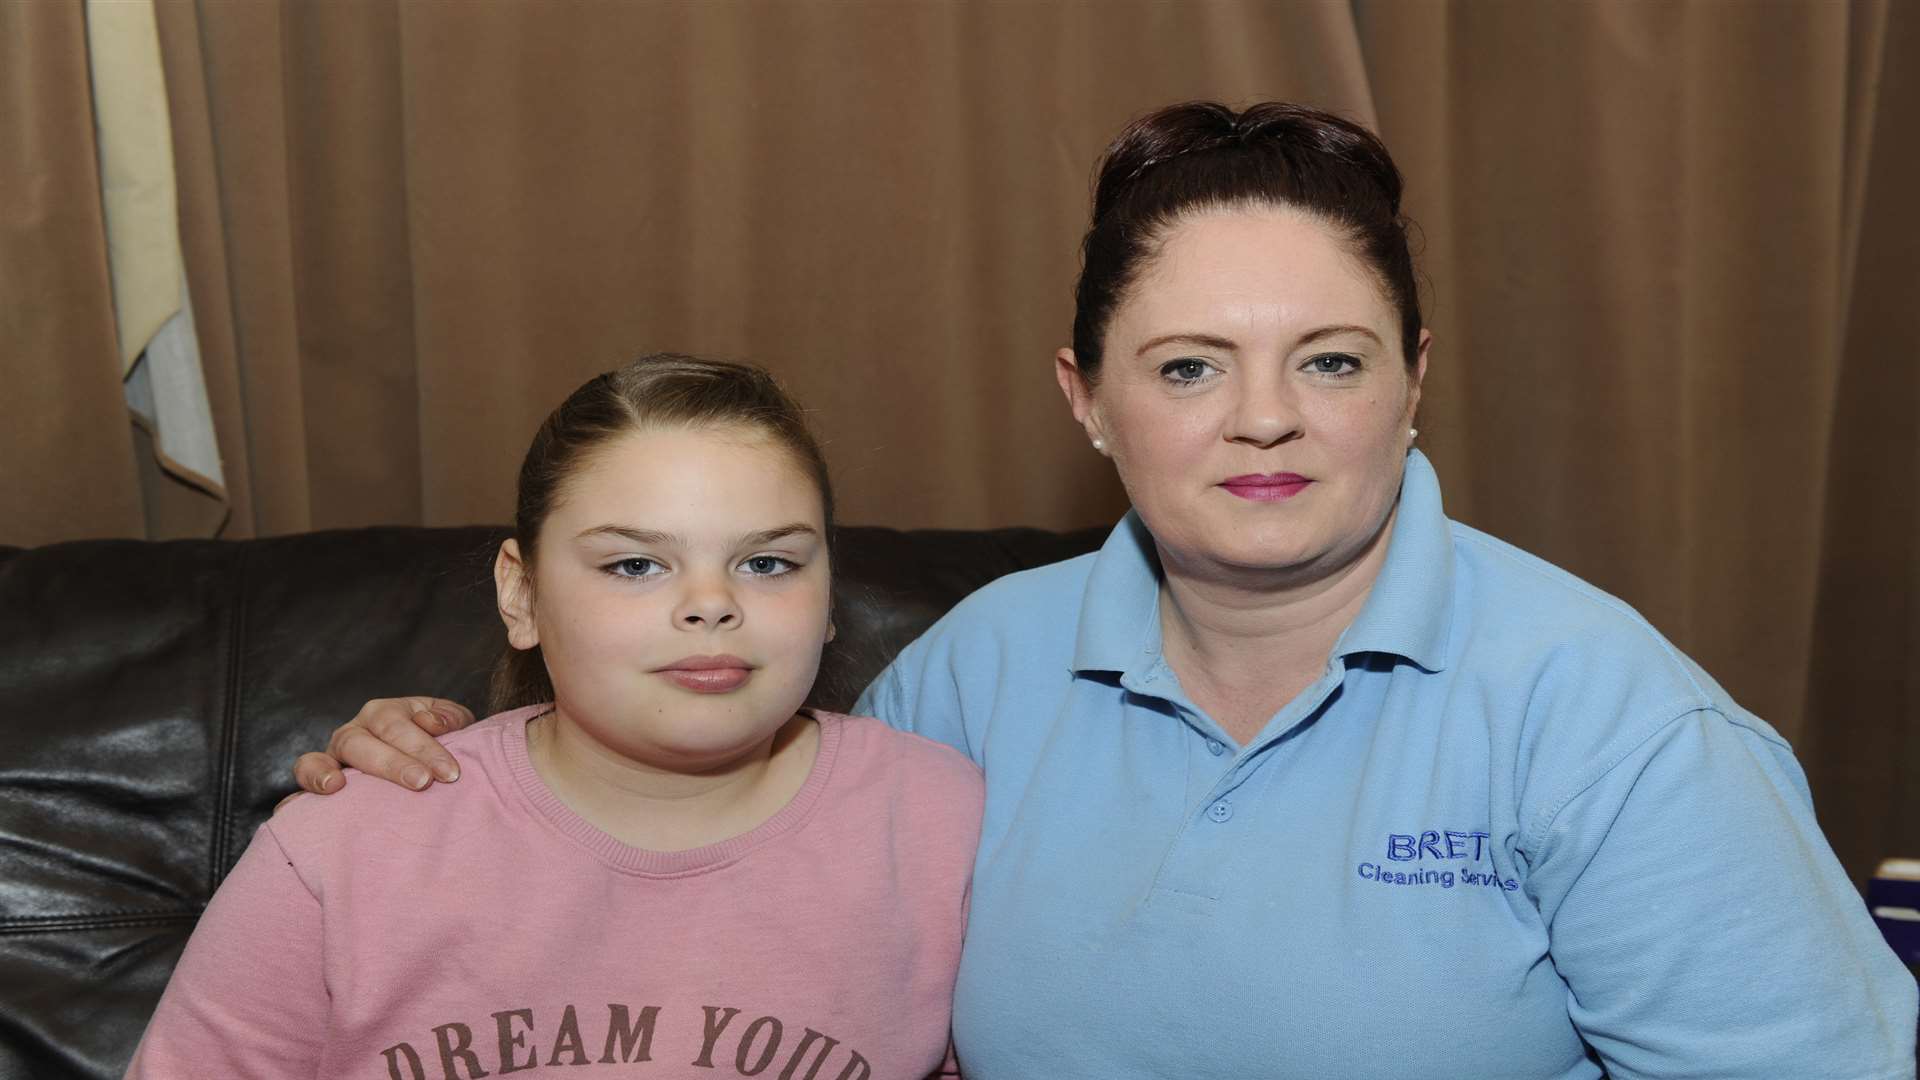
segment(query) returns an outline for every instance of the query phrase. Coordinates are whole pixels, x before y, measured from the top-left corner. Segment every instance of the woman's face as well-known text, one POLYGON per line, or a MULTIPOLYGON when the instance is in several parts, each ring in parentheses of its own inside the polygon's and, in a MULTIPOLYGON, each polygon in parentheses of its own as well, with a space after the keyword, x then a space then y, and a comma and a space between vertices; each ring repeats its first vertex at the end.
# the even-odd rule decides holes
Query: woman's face
POLYGON ((1414 369, 1404 363, 1397 314, 1364 264, 1315 218, 1283 207, 1197 213, 1174 225, 1110 320, 1098 380, 1089 386, 1066 349, 1059 355, 1058 374, 1079 421, 1113 461, 1128 495, 1161 549, 1162 557, 1196 572, 1276 572, 1310 582, 1350 564, 1379 540, 1397 497, 1428 344, 1423 330, 1414 369))

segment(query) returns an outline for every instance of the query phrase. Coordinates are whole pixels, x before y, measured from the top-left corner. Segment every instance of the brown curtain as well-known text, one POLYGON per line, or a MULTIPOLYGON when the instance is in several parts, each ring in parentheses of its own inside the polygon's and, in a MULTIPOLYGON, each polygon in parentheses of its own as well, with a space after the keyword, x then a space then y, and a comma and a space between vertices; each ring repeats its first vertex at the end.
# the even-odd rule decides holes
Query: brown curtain
POLYGON ((159 2, 185 259, 230 500, 222 525, 144 461, 120 400, 88 118, 84 10, 71 2, 1 5, 0 344, 6 365, 0 543, 105 535, 259 535, 335 526, 503 520, 516 461, 543 411, 584 377, 639 351, 668 348, 755 359, 775 369, 817 410, 850 521, 912 526, 1079 525, 1112 520, 1123 499, 1058 402, 1048 360, 1071 324, 1070 290, 1094 155, 1127 117, 1172 100, 1291 98, 1346 112, 1381 129, 1407 173, 1437 340, 1421 426, 1455 514, 1622 595, 1798 746, 1835 844, 1856 874, 1884 854, 1920 854, 1920 424, 1920 207, 1920 7, 1898 3, 1189 2, 657 3, 159 2))

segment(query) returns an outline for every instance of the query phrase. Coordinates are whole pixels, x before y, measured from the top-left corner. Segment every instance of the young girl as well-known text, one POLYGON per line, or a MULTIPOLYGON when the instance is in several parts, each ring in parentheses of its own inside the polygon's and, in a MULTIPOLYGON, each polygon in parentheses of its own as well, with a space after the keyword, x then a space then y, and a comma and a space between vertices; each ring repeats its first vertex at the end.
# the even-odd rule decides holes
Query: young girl
POLYGON ((448 739, 465 783, 436 786, 422 798, 386 784, 350 784, 339 798, 294 800, 261 828, 196 928, 129 1069, 129 1077, 356 1077, 431 1080, 496 1076, 762 1076, 787 1080, 923 1077, 942 1068, 983 790, 976 768, 955 751, 871 720, 801 710, 832 629, 829 615, 831 496, 824 462, 794 403, 759 369, 660 354, 591 380, 554 410, 535 437, 520 473, 514 537, 501 545, 494 572, 510 649, 494 679, 494 719, 448 739))

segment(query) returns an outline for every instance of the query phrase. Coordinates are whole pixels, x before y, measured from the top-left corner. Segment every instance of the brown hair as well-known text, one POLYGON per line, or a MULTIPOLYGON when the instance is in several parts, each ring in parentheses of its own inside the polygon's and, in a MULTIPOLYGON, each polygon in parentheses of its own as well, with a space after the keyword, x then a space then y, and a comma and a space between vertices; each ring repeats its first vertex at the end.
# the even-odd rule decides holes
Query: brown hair
POLYGON ((1400 213, 1402 179, 1383 143, 1364 127, 1334 115, 1290 103, 1262 102, 1239 112, 1216 102, 1192 102, 1166 107, 1133 121, 1109 146, 1098 165, 1091 224, 1082 244, 1083 266, 1077 285, 1073 345, 1079 369, 1090 380, 1097 378, 1107 326, 1117 306, 1178 217, 1193 211, 1260 204, 1292 207, 1315 216, 1336 229, 1377 276, 1388 299, 1399 312, 1405 363, 1415 365, 1422 322, 1407 235, 1409 223, 1400 213))
MULTIPOLYGON (((765 370, 752 366, 671 353, 654 353, 587 381, 549 414, 536 433, 520 468, 513 527, 524 566, 532 571, 540 530, 573 476, 596 448, 625 434, 651 426, 738 427, 759 432, 791 455, 817 486, 822 502, 826 541, 830 557, 833 533, 833 494, 825 460, 799 406, 765 370)), ((539 647, 521 650, 508 645, 494 667, 489 693, 490 713, 553 700, 554 691, 539 647)))

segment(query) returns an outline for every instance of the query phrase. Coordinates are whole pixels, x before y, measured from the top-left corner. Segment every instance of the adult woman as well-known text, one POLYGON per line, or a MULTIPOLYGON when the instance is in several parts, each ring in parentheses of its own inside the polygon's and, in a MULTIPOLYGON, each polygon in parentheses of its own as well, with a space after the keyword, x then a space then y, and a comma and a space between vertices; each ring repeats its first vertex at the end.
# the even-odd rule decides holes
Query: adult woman
MULTIPOLYGON (((1072 343, 1056 357, 1060 384, 1095 448, 1113 460, 1135 508, 1098 554, 1006 578, 973 595, 900 655, 862 697, 859 709, 966 750, 987 770, 988 798, 954 1018, 961 1063, 972 1077, 1167 1076, 1462 1077, 1727 1076, 1897 1076, 1911 1073, 1915 986, 1878 938, 1820 834, 1790 749, 1617 600, 1443 516, 1434 473, 1410 442, 1426 354, 1393 163, 1376 139, 1350 122, 1293 106, 1189 104, 1150 115, 1125 130, 1102 161, 1072 343)), ((342 758, 392 777, 411 767, 364 730, 406 743, 408 704, 373 703, 332 741, 342 758)), ((308 757, 298 771, 310 790, 338 781, 331 759, 308 757)))

